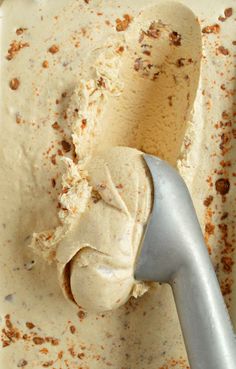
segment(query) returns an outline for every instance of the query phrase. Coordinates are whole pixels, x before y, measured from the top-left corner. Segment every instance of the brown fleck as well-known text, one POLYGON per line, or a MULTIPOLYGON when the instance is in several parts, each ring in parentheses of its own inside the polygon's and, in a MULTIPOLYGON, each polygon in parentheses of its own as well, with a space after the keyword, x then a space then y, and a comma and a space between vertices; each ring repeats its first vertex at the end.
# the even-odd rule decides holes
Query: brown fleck
POLYGON ((151 54, 152 53, 148 50, 144 50, 143 53, 145 55, 150 56, 151 54))
POLYGON ((229 114, 225 111, 223 111, 222 114, 222 119, 228 120, 230 118, 229 114))
POLYGON ((121 46, 116 50, 117 53, 122 54, 124 52, 124 48, 125 47, 121 46))
POLYGON ((232 44, 235 45, 236 45, 236 41, 232 41, 232 44))
POLYGON ((8 54, 6 55, 6 59, 8 60, 12 60, 16 55, 22 48, 29 47, 29 43, 27 42, 24 43, 20 41, 18 43, 15 39, 10 45, 10 48, 8 50, 8 54))
POLYGON ((21 28, 23 27, 19 28, 16 30, 16 34, 19 35, 23 34, 27 29, 28 28, 21 28))
POLYGON ((85 354, 83 353, 78 353, 77 357, 81 360, 85 357, 85 354))
POLYGON ((232 272, 232 268, 234 264, 234 262, 231 257, 227 257, 225 256, 221 258, 221 261, 223 265, 223 270, 226 272, 230 273, 232 272))
POLYGON ((25 367, 28 363, 25 359, 21 359, 21 361, 20 359, 17 365, 17 367, 21 367, 19 368, 25 367))
POLYGON ((227 218, 228 216, 228 212, 224 212, 220 219, 223 220, 227 218))
POLYGON ((211 204, 213 200, 213 196, 211 195, 210 195, 204 200, 203 204, 207 207, 211 204))
POLYGON ((54 44, 47 50, 52 54, 54 54, 58 52, 59 50, 59 46, 55 44, 54 44))
POLYGON ((64 140, 62 140, 61 143, 62 146, 64 151, 67 152, 69 152, 71 149, 71 144, 64 140))
POLYGON ((99 202, 101 200, 101 196, 97 190, 93 189, 91 195, 92 199, 95 204, 99 202))
POLYGON ((84 311, 83 310, 79 310, 77 314, 81 322, 85 317, 86 315, 84 311))
POLYGON ((168 96, 168 102, 169 106, 173 106, 173 96, 168 96))
POLYGON ((133 18, 129 15, 128 14, 124 14, 123 19, 124 20, 118 19, 120 18, 116 19, 116 31, 118 32, 125 31, 127 29, 133 18))
POLYGON ((216 191, 222 195, 226 195, 229 191, 230 187, 230 183, 228 179, 222 178, 218 179, 215 183, 215 185, 216 191))
POLYGON ((56 165, 56 154, 53 154, 50 159, 51 159, 51 163, 54 165, 56 165))
POLYGON ((44 60, 42 64, 43 69, 44 68, 48 68, 49 66, 49 62, 46 60, 44 60))
POLYGON ((232 16, 233 13, 233 9, 231 8, 227 8, 224 10, 224 14, 227 19, 229 17, 232 16))
POLYGON ((36 336, 36 337, 33 338, 33 343, 34 341, 35 345, 40 345, 44 343, 45 342, 44 338, 36 336))
POLYGON ((214 233, 215 226, 211 223, 207 223, 205 226, 205 232, 209 235, 215 234, 214 233))
POLYGON ((100 77, 97 82, 98 87, 101 87, 106 88, 106 85, 104 80, 103 77, 100 77))
POLYGON ((73 347, 70 347, 68 350, 72 357, 75 357, 76 355, 75 351, 73 347))
POLYGON ((56 184, 56 180, 53 178, 51 179, 52 187, 55 188, 56 184))
POLYGON ((223 46, 219 46, 216 50, 217 50, 217 54, 221 54, 227 56, 225 55, 229 55, 229 50, 223 46))
POLYGON ((17 90, 19 87, 20 83, 19 79, 15 78, 13 78, 9 83, 10 88, 13 90, 17 90))
POLYGON ((60 127, 58 123, 59 122, 55 122, 52 124, 52 128, 56 130, 58 130, 60 127))
POLYGON ((76 331, 76 328, 73 324, 71 327, 70 325, 70 331, 73 335, 76 331))
POLYGON ((87 119, 83 118, 85 119, 82 119, 81 126, 82 130, 83 129, 87 126, 87 119))
POLYGON ((177 68, 178 66, 179 68, 184 66, 185 65, 184 62, 185 58, 180 58, 178 59, 177 59, 176 64, 177 68))
POLYGON ((146 32, 144 32, 148 37, 157 39, 158 38, 160 37, 160 29, 158 27, 158 23, 154 21, 155 22, 152 22, 149 28, 146 32))
POLYGON ((31 322, 26 322, 25 324, 28 329, 32 329, 36 326, 31 322))
POLYGON ((207 26, 202 29, 202 33, 211 34, 211 33, 216 34, 220 32, 220 25, 216 24, 208 26, 207 26))
POLYGON ((177 46, 181 46, 181 36, 178 32, 174 31, 172 31, 169 35, 169 44, 172 45, 177 46))
POLYGON ((137 58, 134 63, 134 69, 135 71, 139 71, 142 67, 143 63, 141 59, 142 58, 137 58))
POLYGON ((52 366, 54 362, 53 361, 53 360, 45 362, 41 365, 44 367, 47 367, 52 366))

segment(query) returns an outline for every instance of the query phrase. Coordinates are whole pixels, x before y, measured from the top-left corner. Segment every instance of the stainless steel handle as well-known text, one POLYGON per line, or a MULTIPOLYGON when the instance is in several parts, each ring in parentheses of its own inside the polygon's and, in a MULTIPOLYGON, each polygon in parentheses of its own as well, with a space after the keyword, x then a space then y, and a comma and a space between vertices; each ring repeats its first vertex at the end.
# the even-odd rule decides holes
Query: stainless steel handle
MULTIPOLYGON (((182 329, 191 369, 236 369, 236 343, 232 327, 227 310, 219 286, 216 276, 208 255, 206 255, 204 259, 202 253, 200 260, 195 260, 179 269, 171 282, 177 309, 182 329)), ((196 253, 195 258, 199 257, 196 253)))

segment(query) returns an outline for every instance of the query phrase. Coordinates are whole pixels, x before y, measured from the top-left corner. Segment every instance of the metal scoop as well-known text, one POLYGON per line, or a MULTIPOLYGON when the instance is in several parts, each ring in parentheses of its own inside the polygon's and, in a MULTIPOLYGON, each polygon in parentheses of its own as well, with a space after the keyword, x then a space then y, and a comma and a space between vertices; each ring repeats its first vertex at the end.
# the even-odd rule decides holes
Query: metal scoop
POLYGON ((153 180, 154 192, 154 200, 152 212, 142 243, 140 253, 138 257, 135 273, 135 279, 145 281, 155 281, 169 283, 172 288, 191 369, 236 369, 236 342, 229 316, 220 289, 216 276, 205 245, 203 237, 188 189, 180 175, 164 161, 153 156, 144 154, 144 158, 149 168, 153 180))

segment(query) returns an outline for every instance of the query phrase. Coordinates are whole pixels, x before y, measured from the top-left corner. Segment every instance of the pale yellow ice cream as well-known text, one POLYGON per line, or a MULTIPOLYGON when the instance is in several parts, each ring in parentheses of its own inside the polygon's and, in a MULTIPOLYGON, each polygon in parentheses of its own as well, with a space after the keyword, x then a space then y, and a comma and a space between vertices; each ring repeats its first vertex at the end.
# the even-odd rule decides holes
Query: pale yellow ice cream
POLYGON ((67 120, 76 157, 74 161, 68 157, 63 159, 67 169, 62 178, 62 190, 59 197, 60 208, 59 213, 60 225, 56 229, 34 234, 31 247, 50 262, 55 261, 59 272, 59 283, 67 298, 89 310, 110 310, 124 304, 131 295, 138 296, 148 289, 146 285, 134 283, 133 272, 137 251, 150 210, 151 204, 150 193, 151 189, 140 152, 127 148, 113 148, 120 145, 135 148, 160 156, 175 165, 196 91, 199 74, 201 42, 198 24, 189 10, 181 6, 176 7, 177 14, 172 17, 168 6, 162 5, 158 8, 149 8, 134 20, 130 19, 131 23, 125 35, 118 33, 114 38, 108 38, 98 54, 93 66, 91 79, 79 81, 70 98, 67 113, 67 120), (184 21, 180 24, 176 17, 178 12, 182 14, 184 21), (121 189, 114 187, 119 185, 118 175, 120 178, 121 189), (193 25, 189 23, 189 17, 193 21, 193 25), (160 20, 160 9, 163 15, 160 20))
POLYGON ((88 208, 91 190, 87 179, 86 166, 91 156, 97 156, 100 149, 109 150, 111 146, 128 146, 159 156, 175 165, 179 156, 178 167, 190 190, 203 230, 209 230, 208 243, 227 304, 236 323, 235 262, 232 274, 230 264, 223 265, 233 253, 223 255, 222 251, 227 252, 235 239, 235 209, 231 206, 235 199, 235 139, 233 142, 235 89, 235 54, 234 35, 236 7, 234 0, 181 0, 181 4, 166 0, 58 0, 54 1, 42 0, 1 0, 1 98, 0 193, 0 255, 1 259, 0 278, 0 342, 0 367, 6 369, 22 367, 27 369, 54 368, 113 369, 150 368, 189 369, 172 293, 168 285, 156 285, 139 299, 133 299, 118 309, 104 313, 83 312, 77 305, 66 302, 58 282, 56 258, 57 246, 71 233, 70 228, 88 208), (154 81, 145 76, 140 57, 154 61, 161 72, 154 81), (215 190, 215 181, 222 177, 230 180, 230 192, 223 197, 215 190), (126 29, 120 32, 116 30, 116 19, 124 20, 124 13, 134 18, 126 29), (181 35, 181 46, 169 45, 169 34, 174 31, 181 35), (36 248, 40 256, 28 247, 33 231, 36 248), (8 83, 17 78, 20 83, 17 90, 12 90, 8 83), (71 150, 66 153, 62 146, 62 139, 71 144, 71 150), (74 158, 71 135, 77 152, 75 163, 68 158, 74 158), (232 7, 232 15, 225 19, 224 10, 232 7), (157 39, 153 22, 162 28, 157 39), (48 51, 55 44, 59 50, 54 54, 48 51), (199 87, 198 82, 201 54, 203 54, 199 87), (66 169, 62 171, 59 163, 62 156, 66 169), (9 49, 15 53, 11 60, 7 59, 9 49), (140 44, 141 29, 146 33, 140 44), (42 257, 54 262, 48 264, 42 257), (152 45, 150 49, 142 44, 152 45))
POLYGON ((67 297, 86 309, 99 311, 110 310, 116 308, 125 303, 131 295, 138 296, 142 294, 147 290, 147 286, 143 283, 134 282, 134 265, 138 248, 151 208, 152 199, 151 192, 152 188, 148 171, 141 152, 134 149, 118 147, 105 152, 91 160, 88 166, 89 184, 92 188, 91 197, 85 211, 73 225, 63 240, 59 243, 56 256, 59 273, 60 283, 67 297))

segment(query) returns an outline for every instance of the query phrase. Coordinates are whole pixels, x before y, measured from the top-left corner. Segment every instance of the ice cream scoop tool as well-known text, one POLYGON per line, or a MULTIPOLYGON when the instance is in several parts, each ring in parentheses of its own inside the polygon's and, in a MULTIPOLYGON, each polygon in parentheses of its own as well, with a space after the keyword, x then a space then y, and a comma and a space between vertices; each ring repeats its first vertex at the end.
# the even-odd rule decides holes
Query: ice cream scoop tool
POLYGON ((180 175, 164 161, 156 157, 144 154, 144 158, 150 171, 153 182, 154 197, 152 210, 137 260, 135 274, 136 280, 149 281, 156 281, 171 284, 191 369, 236 369, 236 342, 231 322, 220 289, 203 237, 188 189, 180 175))

